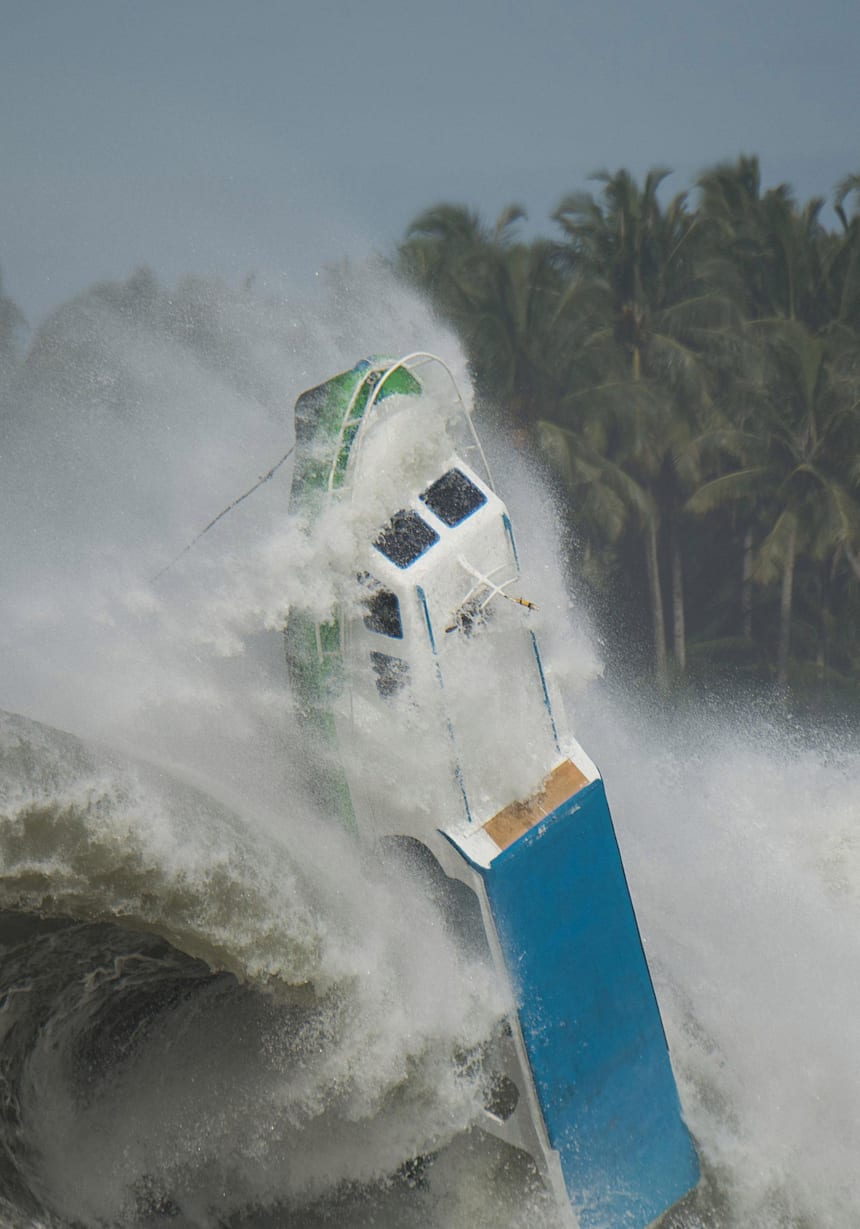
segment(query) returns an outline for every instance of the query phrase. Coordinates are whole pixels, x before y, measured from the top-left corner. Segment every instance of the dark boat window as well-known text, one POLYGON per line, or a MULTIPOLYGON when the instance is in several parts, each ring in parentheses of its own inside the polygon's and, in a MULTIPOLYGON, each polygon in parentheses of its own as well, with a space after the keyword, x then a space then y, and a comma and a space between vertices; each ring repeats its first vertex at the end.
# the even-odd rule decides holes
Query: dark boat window
POLYGON ((376 590, 363 598, 363 604, 366 608, 364 623, 369 630, 394 638, 403 639, 403 629, 399 601, 396 594, 379 586, 376 590))
POLYGON ((371 664, 376 678, 376 686, 379 693, 384 699, 388 699, 400 692, 409 680, 409 664, 402 659, 379 652, 373 651, 370 655, 371 664))
POLYGON ((459 469, 454 468, 448 471, 421 494, 420 498, 448 527, 454 527, 460 523, 469 515, 487 502, 486 497, 459 469))
POLYGON ((394 515, 375 540, 374 546, 399 567, 405 569, 438 540, 438 534, 413 510, 401 510, 394 515))

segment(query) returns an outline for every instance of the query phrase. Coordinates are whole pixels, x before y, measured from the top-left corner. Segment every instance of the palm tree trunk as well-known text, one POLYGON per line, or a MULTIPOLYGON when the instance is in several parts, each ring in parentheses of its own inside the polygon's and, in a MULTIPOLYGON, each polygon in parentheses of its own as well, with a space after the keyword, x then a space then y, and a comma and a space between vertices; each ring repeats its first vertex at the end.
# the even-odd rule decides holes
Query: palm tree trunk
POLYGON ((655 671, 659 686, 663 687, 666 682, 666 644, 664 612, 658 562, 657 522, 655 517, 650 517, 645 528, 645 557, 647 577, 651 606, 654 649, 655 671))
POLYGON ((748 640, 752 640, 752 582, 753 560, 753 538, 752 527, 745 529, 743 544, 742 575, 741 586, 741 600, 742 636, 748 640))
POLYGON ((672 547, 672 596, 673 618, 673 646, 675 662, 679 672, 684 672, 686 667, 685 618, 682 561, 678 529, 676 525, 673 530, 672 547))
POLYGON ((792 521, 790 528, 782 581, 780 612, 780 626, 776 681, 777 689, 784 692, 787 687, 787 676, 790 642, 790 637, 796 540, 796 527, 792 521))
POLYGON ((825 565, 821 566, 817 579, 819 624, 816 663, 819 708, 823 707, 825 688, 825 674, 829 652, 829 630, 832 590, 832 570, 825 565))

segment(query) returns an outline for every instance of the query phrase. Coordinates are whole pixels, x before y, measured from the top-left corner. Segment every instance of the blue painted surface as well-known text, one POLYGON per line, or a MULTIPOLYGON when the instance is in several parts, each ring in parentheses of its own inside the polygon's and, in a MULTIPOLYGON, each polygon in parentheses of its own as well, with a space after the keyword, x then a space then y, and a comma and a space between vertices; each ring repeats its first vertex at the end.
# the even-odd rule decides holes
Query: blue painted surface
POLYGON ((437 652, 435 639, 426 596, 424 588, 418 585, 417 590, 423 613, 432 651, 435 658, 437 652))
POLYGON ((518 553, 513 533, 512 523, 508 515, 505 511, 503 514, 503 523, 511 545, 516 565, 519 569, 519 560, 518 553))
POLYGON ((483 876, 507 967, 517 994, 521 1027, 551 1145, 559 1152, 568 1192, 583 1229, 642 1229, 693 1187, 699 1176, 698 1159, 683 1120, 662 1026, 601 781, 597 780, 580 791, 496 858, 490 868, 475 867, 483 876))
POLYGON ((561 748, 559 743, 557 727, 550 700, 546 680, 536 636, 533 631, 530 633, 534 653, 541 683, 545 707, 548 714, 551 726, 553 738, 556 748, 560 752, 561 748))

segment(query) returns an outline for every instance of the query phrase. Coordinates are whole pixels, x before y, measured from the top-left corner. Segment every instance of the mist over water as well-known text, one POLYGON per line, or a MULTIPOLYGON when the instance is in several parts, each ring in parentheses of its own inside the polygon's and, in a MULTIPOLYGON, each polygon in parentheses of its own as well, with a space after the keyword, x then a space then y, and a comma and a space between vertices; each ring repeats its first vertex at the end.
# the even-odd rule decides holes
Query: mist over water
MULTIPOLYGON (((301 785, 305 747, 286 681, 279 629, 292 602, 324 610, 331 597, 320 559, 348 548, 343 525, 310 544, 288 517, 289 462, 156 581, 152 580, 211 519, 288 451, 297 394, 369 354, 435 350, 465 376, 456 342, 379 271, 344 277, 316 302, 293 308, 200 282, 134 311, 105 294, 69 304, 46 325, 13 394, 0 467, 0 705, 11 712, 0 725, 0 941, 5 945, 0 1002, 0 1207, 9 1224, 552 1226, 552 1215, 526 1163, 477 1132, 481 1087, 467 1056, 491 1038, 506 1004, 483 961, 463 950, 423 886, 370 861, 314 804, 301 785), (48 928, 26 920, 40 913, 65 920, 48 928)), ((602 768, 687 1115, 707 1170, 703 1190, 677 1218, 685 1227, 844 1227, 856 1225, 860 1087, 860 751, 855 737, 819 736, 766 714, 723 705, 660 716, 601 674, 599 645, 579 602, 565 590, 551 500, 524 458, 492 440, 495 479, 517 529, 527 596, 539 602, 543 652, 579 740, 602 768)))

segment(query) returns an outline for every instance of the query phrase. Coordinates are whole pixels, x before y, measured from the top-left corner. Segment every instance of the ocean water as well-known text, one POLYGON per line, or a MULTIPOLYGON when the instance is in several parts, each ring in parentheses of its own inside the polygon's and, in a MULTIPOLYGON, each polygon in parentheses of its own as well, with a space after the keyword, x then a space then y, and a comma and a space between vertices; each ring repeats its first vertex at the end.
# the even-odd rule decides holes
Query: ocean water
MULTIPOLYGON (((323 612, 332 597, 329 565, 350 551, 348 524, 309 540, 287 517, 288 465, 154 580, 208 521, 282 457, 292 439, 291 407, 298 393, 369 353, 435 349, 466 376, 455 342, 411 299, 377 272, 359 274, 297 309, 199 285, 211 341, 192 343, 107 301, 82 300, 59 313, 9 396, 0 477, 0 707, 0 1222, 12 1226, 304 1226, 553 1227, 554 1214, 528 1160, 481 1133, 482 1055, 507 1005, 481 955, 464 946, 424 880, 376 861, 333 823, 306 786, 304 732, 287 687, 279 629, 291 604, 323 612)), ((538 601, 544 657, 578 738, 602 768, 687 1116, 706 1175, 699 1191, 670 1218, 673 1229, 852 1229, 860 1220, 856 1167, 860 1148, 860 756, 856 731, 818 731, 731 701, 659 714, 616 680, 561 559, 551 498, 524 457, 491 439, 496 480, 516 525, 528 598, 538 601)))

